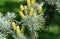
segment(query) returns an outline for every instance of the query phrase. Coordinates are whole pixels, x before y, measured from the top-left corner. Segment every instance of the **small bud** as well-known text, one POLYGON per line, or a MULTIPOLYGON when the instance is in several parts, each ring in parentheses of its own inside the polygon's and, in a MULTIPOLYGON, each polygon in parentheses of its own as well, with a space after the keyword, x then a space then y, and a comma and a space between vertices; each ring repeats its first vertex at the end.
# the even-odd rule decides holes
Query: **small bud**
POLYGON ((27 0, 27 5, 30 6, 31 5, 31 1, 29 0, 27 0))
POLYGON ((23 12, 20 11, 20 15, 22 19, 23 18, 24 20, 25 17, 23 13, 23 12))
POLYGON ((19 26, 18 27, 17 25, 16 30, 17 37, 19 37, 21 33, 19 26))
POLYGON ((24 11, 27 16, 28 9, 27 11, 28 8, 26 7, 28 6, 24 6, 24 11))
POLYGON ((27 8, 27 6, 24 6, 24 10, 28 9, 27 8))
POLYGON ((37 15, 35 11, 33 15, 36 16, 37 15))
POLYGON ((34 12, 34 9, 32 7, 30 10, 30 14, 28 15, 32 16, 34 12))
POLYGON ((16 26, 15 22, 12 22, 12 27, 14 31, 16 30, 16 26))
POLYGON ((42 11, 42 6, 38 5, 37 10, 38 8, 38 13, 41 13, 42 11))
POLYGON ((25 30, 25 26, 22 26, 21 31, 22 34, 25 30))
POLYGON ((23 5, 20 5, 20 10, 23 11, 24 9, 23 5))
POLYGON ((36 0, 31 0, 31 4, 34 5, 36 2, 36 0))

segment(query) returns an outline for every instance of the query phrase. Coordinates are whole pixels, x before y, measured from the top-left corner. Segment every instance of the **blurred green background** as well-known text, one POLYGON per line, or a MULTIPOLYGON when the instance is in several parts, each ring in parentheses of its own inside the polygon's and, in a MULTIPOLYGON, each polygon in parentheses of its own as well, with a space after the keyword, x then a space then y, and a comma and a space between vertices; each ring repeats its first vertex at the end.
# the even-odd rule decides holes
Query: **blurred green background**
POLYGON ((0 12, 1 12, 5 13, 9 11, 12 12, 18 12, 20 1, 21 0, 0 0, 0 12))
MULTIPOLYGON (((48 28, 45 29, 47 30, 42 30, 40 33, 39 31, 40 35, 39 39, 60 39, 60 13, 56 12, 55 11, 54 18, 53 17, 51 23, 50 23, 48 28)), ((19 12, 19 7, 21 3, 19 2, 24 0, 0 0, 0 12, 5 13, 9 11, 10 12, 20 13, 19 12)))

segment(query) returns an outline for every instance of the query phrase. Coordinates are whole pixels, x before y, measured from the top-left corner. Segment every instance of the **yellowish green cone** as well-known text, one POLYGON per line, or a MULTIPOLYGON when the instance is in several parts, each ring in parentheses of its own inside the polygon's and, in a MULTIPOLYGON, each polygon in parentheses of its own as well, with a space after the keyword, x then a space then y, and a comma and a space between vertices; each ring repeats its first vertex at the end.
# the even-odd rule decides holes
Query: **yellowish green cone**
POLYGON ((31 1, 29 0, 27 0, 27 5, 30 6, 31 6, 31 1))
POLYGON ((20 5, 20 10, 23 11, 24 10, 24 6, 22 5, 20 5))
POLYGON ((20 11, 20 15, 22 19, 23 18, 24 20, 25 17, 22 11, 20 11))
POLYGON ((12 22, 12 27, 14 31, 16 30, 16 26, 15 22, 12 22))
POLYGON ((34 5, 36 2, 36 0, 31 0, 31 5, 34 5))
POLYGON ((32 16, 34 12, 34 9, 32 8, 31 7, 29 15, 32 16))
POLYGON ((21 33, 19 26, 18 27, 17 25, 16 30, 17 37, 19 37, 21 33))
POLYGON ((40 5, 38 5, 37 10, 38 8, 38 13, 42 13, 42 6, 40 5))

